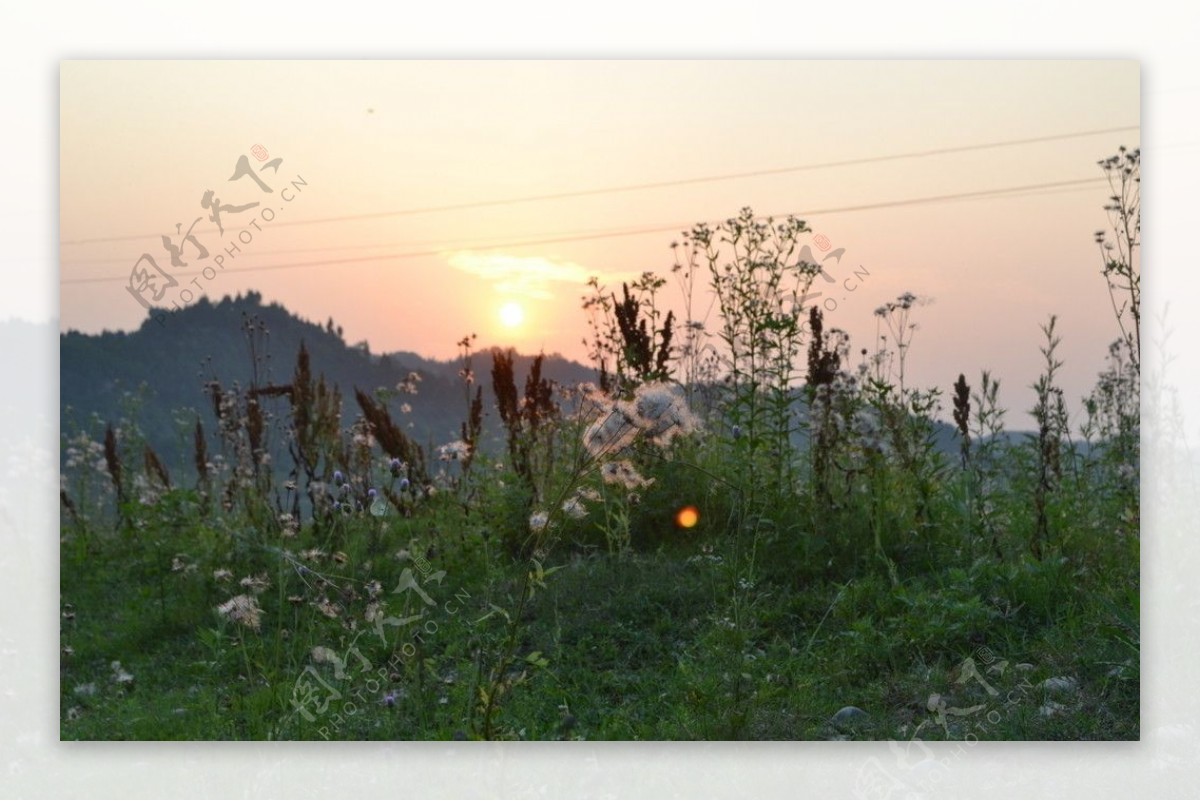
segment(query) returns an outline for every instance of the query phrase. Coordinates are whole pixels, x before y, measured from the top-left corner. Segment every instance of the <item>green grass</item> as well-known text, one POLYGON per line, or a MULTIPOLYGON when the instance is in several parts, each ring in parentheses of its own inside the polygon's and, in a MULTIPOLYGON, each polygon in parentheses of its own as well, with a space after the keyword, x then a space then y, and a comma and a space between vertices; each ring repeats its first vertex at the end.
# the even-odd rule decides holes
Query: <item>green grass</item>
MULTIPOLYGON (((545 562, 560 567, 524 607, 493 736, 527 739, 964 739, 1138 739, 1137 587, 1068 557, 999 563, 987 559, 906 576, 898 588, 866 558, 851 574, 829 579, 810 569, 788 571, 781 562, 804 544, 723 535, 718 526, 686 532, 653 522, 658 550, 611 555, 597 549, 559 548, 545 562), (1050 696, 1037 685, 1058 675, 1075 678, 1079 689, 1065 697, 1050 696), (836 726, 830 718, 847 704, 866 710, 870 720, 855 726, 836 726), (974 711, 939 722, 927 702, 937 693, 949 708, 974 711), (971 657, 996 696, 963 672, 971 657), (1041 713, 1048 700, 1063 705, 1048 716, 1041 713)), ((62 596, 73 615, 63 617, 62 687, 62 739, 444 739, 479 736, 479 669, 500 654, 527 564, 500 552, 490 526, 447 502, 418 519, 359 519, 344 533, 344 563, 321 559, 311 569, 353 592, 319 592, 344 608, 338 620, 316 612, 305 578, 273 549, 301 550, 319 545, 307 527, 296 540, 256 543, 244 532, 192 523, 133 534, 93 537, 86 551, 68 534, 63 543, 62 596), (264 573, 272 583, 260 596, 264 620, 258 632, 221 619, 215 608, 234 594, 238 578, 264 573), (406 607, 391 592, 412 560, 395 558, 400 550, 424 555, 432 571, 446 571, 440 583, 422 583, 435 608, 408 592, 406 607), (391 615, 427 614, 408 626, 384 626, 384 641, 365 618, 366 583, 379 580, 391 615), (319 675, 322 692, 342 695, 311 723, 292 706, 296 682, 319 675), (311 656, 319 644, 346 660, 343 679, 311 656), (214 580, 211 571, 226 564, 235 570, 231 583, 214 580), (135 678, 130 685, 114 681, 113 660, 135 678), (196 569, 171 572, 177 553, 196 569)), ((193 516, 184 500, 173 515, 193 516)))

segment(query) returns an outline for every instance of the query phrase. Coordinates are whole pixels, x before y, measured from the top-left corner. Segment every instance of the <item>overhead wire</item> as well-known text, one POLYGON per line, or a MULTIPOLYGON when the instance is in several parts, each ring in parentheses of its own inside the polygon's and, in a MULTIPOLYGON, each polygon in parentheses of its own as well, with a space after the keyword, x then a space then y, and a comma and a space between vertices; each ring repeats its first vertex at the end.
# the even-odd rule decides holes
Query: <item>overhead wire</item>
MULTIPOLYGON (((1086 178, 923 197, 759 216, 781 218, 786 216, 807 217, 937 203, 981 199, 989 197, 1001 198, 1096 185, 1104 183, 1105 178, 1086 178)), ((590 234, 521 239, 478 247, 482 250, 522 247, 670 232, 680 233, 691 228, 695 222, 628 228, 590 234)), ((454 248, 441 248, 304 262, 222 268, 225 273, 265 272, 278 270, 362 263, 387 260, 399 260, 440 255, 454 248)), ((127 276, 99 276, 61 279, 60 284, 81 284, 129 280, 127 276)), ((172 273, 177 277, 189 277, 201 275, 202 271, 172 273)))

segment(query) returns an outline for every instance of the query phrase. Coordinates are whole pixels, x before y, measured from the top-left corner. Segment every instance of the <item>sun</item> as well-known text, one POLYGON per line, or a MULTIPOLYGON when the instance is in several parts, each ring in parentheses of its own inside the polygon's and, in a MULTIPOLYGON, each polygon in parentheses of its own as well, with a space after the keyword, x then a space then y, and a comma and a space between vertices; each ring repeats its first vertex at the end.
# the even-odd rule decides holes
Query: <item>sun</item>
POLYGON ((499 317, 503 325, 507 328, 515 328, 519 326, 523 323, 525 316, 524 310, 521 305, 515 302, 508 302, 499 309, 499 317))

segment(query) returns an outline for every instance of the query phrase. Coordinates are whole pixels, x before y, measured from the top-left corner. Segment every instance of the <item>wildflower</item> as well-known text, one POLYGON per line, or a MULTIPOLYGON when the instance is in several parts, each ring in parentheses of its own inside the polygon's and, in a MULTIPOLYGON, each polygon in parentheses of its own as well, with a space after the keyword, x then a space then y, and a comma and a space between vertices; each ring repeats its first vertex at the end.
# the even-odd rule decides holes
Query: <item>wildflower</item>
POLYGON ((124 669, 119 661, 114 660, 110 666, 112 670, 112 680, 116 683, 125 686, 129 686, 133 684, 134 680, 134 676, 124 669))
POLYGON ((377 491, 373 488, 369 488, 367 494, 368 498, 375 498, 377 491))
POLYGON ((239 583, 241 587, 250 591, 256 595, 271 586, 270 580, 265 572, 259 576, 255 577, 245 577, 241 579, 239 583))
POLYGON ((407 394, 417 394, 417 384, 421 382, 422 378, 417 372, 410 372, 404 380, 396 385, 397 390, 407 394))
POLYGON ((458 440, 438 447, 439 457, 442 461, 462 461, 466 460, 470 453, 470 446, 462 440, 458 440))
POLYGON ((657 444, 666 445, 678 435, 690 433, 697 428, 697 421, 688 408, 682 395, 668 384, 660 382, 650 382, 639 387, 635 393, 632 403, 635 421, 646 437, 657 444))
POLYGON ((400 459, 396 458, 392 458, 389 466, 391 471, 394 476, 399 474, 403 468, 403 464, 400 459))
POLYGON ((532 514, 529 521, 530 530, 534 533, 539 534, 545 530, 548 524, 549 520, 548 514, 543 511, 539 511, 532 514))
POLYGON ((394 706, 396 702, 397 696, 395 691, 391 691, 384 695, 383 699, 383 703, 389 708, 394 706))
POLYGON ((327 617, 333 619, 337 619, 340 615, 342 610, 338 604, 331 602, 326 598, 322 597, 313 604, 319 611, 327 617))
POLYGON ((568 499, 563 503, 562 508, 565 514, 572 519, 581 519, 587 516, 587 511, 578 498, 573 497, 568 499))
POLYGON ((343 473, 339 470, 335 470, 333 478, 335 485, 342 485, 344 482, 344 477, 343 473))
POLYGON ((601 469, 601 476, 605 483, 622 485, 627 489, 637 489, 651 485, 655 479, 646 479, 639 474, 630 461, 626 460, 619 460, 604 464, 601 469))
POLYGON ((232 573, 230 570, 223 568, 213 570, 213 578, 215 581, 222 582, 227 581, 232 578, 232 573))
POLYGON ((256 598, 251 595, 242 594, 234 597, 217 607, 217 611, 223 616, 232 621, 257 631, 261 628, 261 609, 258 605, 256 598))
POLYGON ((409 479, 403 477, 398 484, 398 491, 402 493, 408 490, 410 485, 409 479))
POLYGON ((617 405, 611 405, 603 415, 594 421, 584 434, 583 442, 590 455, 597 458, 605 454, 618 453, 632 443, 637 434, 637 428, 625 409, 617 405))

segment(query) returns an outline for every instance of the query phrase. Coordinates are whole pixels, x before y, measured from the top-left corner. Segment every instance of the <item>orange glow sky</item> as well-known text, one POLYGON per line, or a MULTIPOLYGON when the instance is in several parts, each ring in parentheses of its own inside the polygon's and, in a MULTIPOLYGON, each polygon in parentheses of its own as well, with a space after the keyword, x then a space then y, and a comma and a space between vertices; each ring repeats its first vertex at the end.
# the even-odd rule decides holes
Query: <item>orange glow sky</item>
MULTIPOLYGON (((1023 421, 1039 365, 1040 326, 1052 312, 1060 315, 1064 386, 1073 411, 1103 365, 1107 344, 1118 335, 1092 234, 1106 225, 1103 182, 1064 190, 853 211, 835 210, 921 198, 1101 177, 1096 161, 1141 141, 1138 130, 1000 148, 637 190, 462 208, 463 204, 751 172, 1140 124, 1139 67, 1132 61, 668 62, 212 62, 63 62, 61 69, 61 327, 89 331, 137 328, 147 314, 124 289, 129 270, 142 252, 162 253, 158 238, 202 215, 200 196, 210 188, 227 204, 266 198, 248 179, 227 183, 237 159, 258 142, 282 161, 278 174, 260 174, 276 190, 299 175, 307 184, 290 204, 274 199, 277 216, 215 278, 199 280, 212 299, 253 289, 310 320, 336 319, 351 343, 366 339, 374 351, 411 350, 445 359, 465 333, 476 332, 481 346, 507 345, 583 358, 586 324, 578 303, 590 274, 612 283, 647 270, 669 273, 677 230, 734 215, 743 205, 770 214, 796 213, 870 274, 853 293, 842 293, 828 323, 851 331, 856 351, 875 335, 873 308, 907 290, 934 299, 913 318, 920 324, 909 359, 912 385, 948 387, 961 371, 975 384, 981 367, 1000 377, 1011 423, 1023 421), (514 329, 501 325, 500 308, 513 301, 522 305, 526 320, 514 329), (580 237, 650 228, 666 229, 629 236, 580 237), (458 209, 397 214, 447 205, 458 209)), ((205 220, 193 232, 215 253, 237 236, 239 215, 227 215, 224 238, 205 220)))

